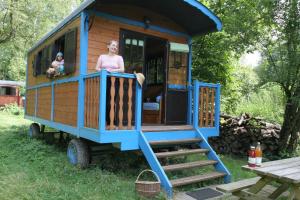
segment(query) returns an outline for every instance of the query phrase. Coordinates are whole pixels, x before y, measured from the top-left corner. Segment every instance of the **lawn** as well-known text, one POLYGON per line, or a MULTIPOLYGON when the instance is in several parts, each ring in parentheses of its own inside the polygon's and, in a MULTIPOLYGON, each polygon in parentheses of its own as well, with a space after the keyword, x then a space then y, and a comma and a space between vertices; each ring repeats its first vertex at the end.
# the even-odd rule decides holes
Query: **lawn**
MULTIPOLYGON (((22 116, 13 116, 0 111, 0 200, 6 200, 23 199, 34 200, 47 199, 45 200, 84 199, 103 199, 107 200, 110 199, 140 199, 135 193, 134 181, 140 170, 148 168, 142 157, 138 157, 132 153, 115 153, 100 156, 98 161, 85 170, 81 170, 69 164, 66 155, 66 145, 47 145, 44 141, 31 139, 27 135, 27 130, 31 121, 24 120, 22 116)), ((237 180, 253 176, 254 175, 242 171, 240 166, 246 163, 246 159, 238 159, 225 156, 220 156, 233 175, 233 180, 237 180)), ((162 194, 158 199, 163 199, 162 194)))

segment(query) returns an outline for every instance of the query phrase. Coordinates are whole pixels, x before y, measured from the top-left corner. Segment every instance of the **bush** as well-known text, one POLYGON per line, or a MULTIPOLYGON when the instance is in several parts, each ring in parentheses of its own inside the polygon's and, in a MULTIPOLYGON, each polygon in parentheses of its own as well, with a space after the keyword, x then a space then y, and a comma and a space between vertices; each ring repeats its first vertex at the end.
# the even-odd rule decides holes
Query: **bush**
POLYGON ((249 96, 244 96, 241 100, 237 107, 236 111, 234 114, 238 115, 242 113, 252 113, 250 114, 256 117, 261 117, 268 120, 278 123, 282 123, 283 119, 285 101, 283 93, 280 87, 275 85, 268 85, 267 87, 258 89, 257 91, 253 92, 250 93, 249 96))
POLYGON ((9 114, 16 115, 24 115, 24 111, 23 107, 20 107, 15 103, 11 104, 8 104, 3 107, 0 108, 1 111, 9 114))

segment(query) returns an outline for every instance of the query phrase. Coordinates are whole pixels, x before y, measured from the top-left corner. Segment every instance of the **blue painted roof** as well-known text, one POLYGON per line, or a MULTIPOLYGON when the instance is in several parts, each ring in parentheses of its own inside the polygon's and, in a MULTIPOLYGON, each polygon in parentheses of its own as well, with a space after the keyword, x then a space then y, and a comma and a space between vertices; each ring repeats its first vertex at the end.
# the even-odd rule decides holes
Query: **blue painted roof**
POLYGON ((201 3, 196 0, 100 0, 85 0, 82 4, 67 17, 63 20, 52 30, 48 33, 28 51, 30 52, 36 48, 44 42, 47 38, 51 37, 54 33, 58 31, 67 24, 73 19, 77 17, 83 10, 101 6, 101 4, 121 4, 132 5, 146 8, 153 11, 163 15, 171 19, 176 23, 184 28, 189 35, 192 36, 208 33, 208 32, 219 31, 222 29, 222 25, 221 21, 214 13, 201 3))

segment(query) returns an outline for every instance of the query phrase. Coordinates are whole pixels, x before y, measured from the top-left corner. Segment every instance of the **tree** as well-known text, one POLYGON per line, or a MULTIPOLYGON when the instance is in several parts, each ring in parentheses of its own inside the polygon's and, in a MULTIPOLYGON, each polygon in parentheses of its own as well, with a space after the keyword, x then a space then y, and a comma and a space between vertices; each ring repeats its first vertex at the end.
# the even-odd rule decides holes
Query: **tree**
POLYGON ((271 13, 269 34, 264 36, 261 44, 265 59, 258 71, 260 76, 264 83, 273 82, 280 85, 285 94, 286 100, 284 118, 284 120, 280 134, 280 151, 283 152, 293 153, 296 149, 298 144, 300 129, 300 2, 297 0, 275 0, 272 6, 271 13))
POLYGON ((241 85, 245 86, 235 74, 239 67, 235 67, 238 59, 246 51, 250 51, 254 50, 255 44, 264 33, 262 26, 264 18, 260 16, 267 14, 268 10, 264 9, 265 5, 265 2, 258 1, 238 0, 234 1, 230 0, 222 0, 202 1, 201 2, 214 11, 221 20, 223 24, 223 31, 214 33, 203 36, 199 36, 193 39, 193 78, 208 82, 220 82, 222 85, 222 110, 226 112, 234 112, 242 94, 240 92, 241 85))

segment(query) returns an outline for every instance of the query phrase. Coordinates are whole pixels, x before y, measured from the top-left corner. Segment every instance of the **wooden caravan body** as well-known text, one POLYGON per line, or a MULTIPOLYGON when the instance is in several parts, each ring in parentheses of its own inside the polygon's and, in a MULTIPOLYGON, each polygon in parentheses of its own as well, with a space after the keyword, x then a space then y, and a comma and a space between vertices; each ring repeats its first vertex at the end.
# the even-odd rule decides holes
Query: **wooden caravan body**
POLYGON ((195 0, 154 0, 150 1, 126 0, 86 0, 83 4, 29 50, 26 83, 26 95, 25 118, 76 136, 99 143, 119 143, 121 151, 142 149, 151 167, 159 176, 168 195, 172 197, 172 185, 157 160, 150 146, 151 141, 166 140, 176 140, 188 138, 202 138, 200 145, 211 150, 209 156, 217 161, 216 168, 223 173, 226 181, 230 180, 230 174, 206 141, 208 137, 219 135, 220 84, 209 84, 196 81, 192 84, 191 69, 191 40, 192 36, 220 30, 222 25, 219 19, 207 8, 195 0), (109 73, 104 70, 96 73, 95 68, 98 56, 107 52, 107 43, 111 40, 119 41, 119 54, 124 57, 126 73, 109 73), (52 79, 46 78, 45 72, 59 50, 64 53, 66 75, 52 79), (146 80, 142 88, 138 83, 134 71, 144 73, 146 80), (110 101, 106 102, 106 95, 110 95, 110 101))

